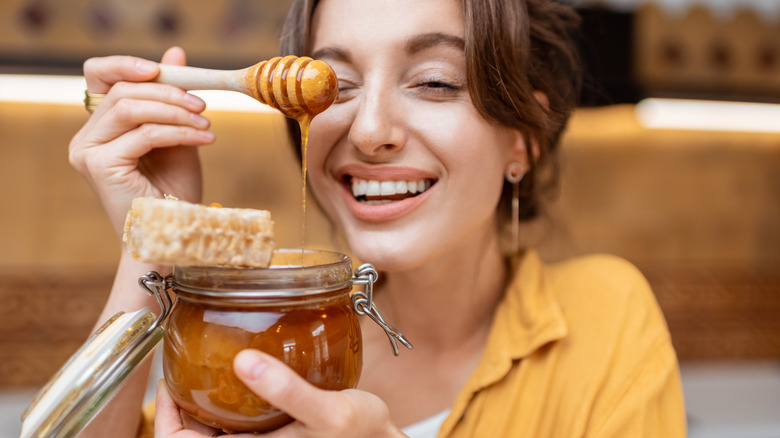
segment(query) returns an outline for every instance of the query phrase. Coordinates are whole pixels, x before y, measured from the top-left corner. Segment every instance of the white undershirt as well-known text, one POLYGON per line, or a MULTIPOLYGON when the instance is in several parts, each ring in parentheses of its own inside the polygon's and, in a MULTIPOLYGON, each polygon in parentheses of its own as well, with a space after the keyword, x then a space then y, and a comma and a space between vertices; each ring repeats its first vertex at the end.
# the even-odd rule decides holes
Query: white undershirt
POLYGON ((451 410, 447 409, 426 419, 403 428, 402 431, 411 438, 435 438, 437 435, 444 421, 449 414, 451 410))

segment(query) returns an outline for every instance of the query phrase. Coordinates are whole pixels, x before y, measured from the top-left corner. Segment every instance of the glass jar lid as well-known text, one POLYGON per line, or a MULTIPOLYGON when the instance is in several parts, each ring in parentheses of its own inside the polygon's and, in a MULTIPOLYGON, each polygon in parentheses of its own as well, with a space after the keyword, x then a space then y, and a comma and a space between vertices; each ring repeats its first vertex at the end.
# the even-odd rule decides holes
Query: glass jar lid
POLYGON ((146 308, 131 313, 119 312, 102 325, 50 380, 39 392, 22 415, 22 432, 20 438, 46 437, 51 438, 66 438, 78 434, 111 398, 130 373, 150 354, 163 337, 164 329, 162 325, 172 306, 172 301, 166 290, 166 279, 156 272, 150 272, 138 279, 140 286, 156 298, 161 310, 157 317, 146 308))
POLYGON ((131 313, 118 312, 98 330, 68 361, 39 392, 23 414, 21 438, 43 437, 58 438, 70 437, 81 431, 104 404, 108 401, 132 370, 146 358, 162 338, 164 330, 159 325, 155 327, 156 316, 145 308, 131 313))

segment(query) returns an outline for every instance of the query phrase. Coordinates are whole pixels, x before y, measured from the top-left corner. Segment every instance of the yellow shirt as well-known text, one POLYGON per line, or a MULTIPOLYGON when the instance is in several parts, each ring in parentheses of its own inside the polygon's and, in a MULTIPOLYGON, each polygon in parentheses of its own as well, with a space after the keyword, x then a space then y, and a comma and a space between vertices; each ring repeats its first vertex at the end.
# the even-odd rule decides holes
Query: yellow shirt
MULTIPOLYGON (((512 261, 514 276, 496 313, 483 357, 474 373, 459 394, 439 433, 439 438, 509 437, 514 438, 612 438, 656 437, 673 438, 686 436, 685 412, 677 362, 664 318, 644 277, 628 262, 612 256, 594 255, 552 265, 544 265, 534 251, 512 261)), ((152 436, 153 406, 146 406, 141 436, 152 436)))
POLYGON ((654 437, 673 438, 686 436, 685 412, 677 361, 664 318, 644 277, 629 263, 619 258, 603 255, 588 256, 557 264, 544 265, 533 251, 512 261, 514 276, 496 313, 484 354, 476 370, 458 396, 439 433, 438 437, 567 437, 654 437))

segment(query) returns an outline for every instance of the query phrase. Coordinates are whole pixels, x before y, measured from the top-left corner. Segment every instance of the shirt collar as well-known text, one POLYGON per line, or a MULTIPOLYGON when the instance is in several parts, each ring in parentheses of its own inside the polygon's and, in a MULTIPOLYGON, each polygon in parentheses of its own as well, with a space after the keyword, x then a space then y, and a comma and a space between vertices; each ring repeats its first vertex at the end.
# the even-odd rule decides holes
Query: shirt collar
POLYGON ((500 380, 510 369, 513 361, 527 357, 542 346, 565 337, 567 333, 566 323, 555 294, 546 283, 544 265, 535 251, 528 251, 513 258, 510 263, 510 272, 511 278, 501 302, 496 311, 484 353, 479 366, 473 376, 474 391, 500 380))

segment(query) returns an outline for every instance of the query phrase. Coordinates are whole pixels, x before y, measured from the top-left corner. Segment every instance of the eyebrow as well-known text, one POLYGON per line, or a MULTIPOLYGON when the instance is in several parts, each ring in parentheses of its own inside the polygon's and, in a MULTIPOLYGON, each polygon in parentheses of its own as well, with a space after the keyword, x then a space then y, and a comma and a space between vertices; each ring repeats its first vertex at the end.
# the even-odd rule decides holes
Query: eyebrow
POLYGON ((457 36, 449 34, 435 32, 416 35, 408 39, 406 43, 406 51, 410 54, 414 54, 426 49, 437 46, 449 46, 458 50, 461 51, 465 50, 465 41, 461 38, 457 36))
POLYGON ((348 51, 333 47, 324 47, 313 52, 310 56, 311 58, 321 60, 325 59, 326 60, 331 59, 329 60, 339 61, 347 63, 351 63, 351 57, 348 51))
MULTIPOLYGON (((465 50, 465 41, 460 37, 448 34, 436 32, 416 35, 406 40, 405 49, 409 54, 415 54, 432 47, 441 46, 448 46, 461 51, 465 50)), ((351 62, 351 56, 349 52, 339 48, 333 47, 324 47, 313 52, 310 56, 315 59, 327 59, 349 63, 351 62)))

